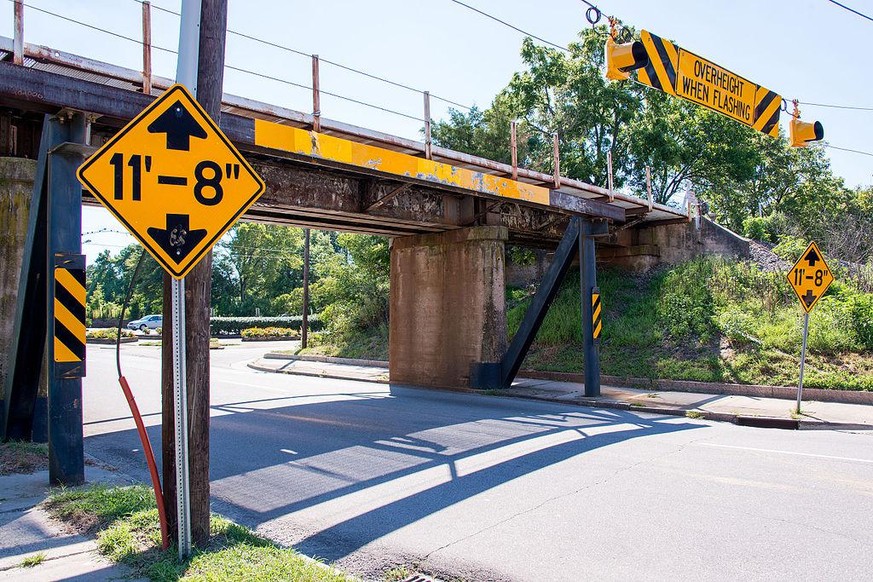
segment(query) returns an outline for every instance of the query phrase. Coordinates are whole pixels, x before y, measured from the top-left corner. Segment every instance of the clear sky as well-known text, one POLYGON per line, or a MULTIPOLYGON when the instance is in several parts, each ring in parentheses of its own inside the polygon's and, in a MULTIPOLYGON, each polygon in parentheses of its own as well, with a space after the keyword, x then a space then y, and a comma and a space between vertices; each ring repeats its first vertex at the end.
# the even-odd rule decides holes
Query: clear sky
MULTIPOLYGON (((342 64, 464 104, 485 107, 521 66, 518 52, 523 35, 449 0, 228 0, 230 29, 342 64)), ((824 0, 734 0, 726 3, 695 0, 603 0, 593 4, 636 28, 645 28, 784 96, 805 102, 873 108, 873 82, 868 72, 873 23, 824 0)), ((140 5, 134 0, 25 0, 25 40, 135 69, 141 68, 141 49, 137 44, 37 11, 36 7, 135 39, 141 38, 140 5)), ((567 45, 588 25, 581 0, 463 0, 470 5, 557 44, 567 45)), ((415 116, 423 117, 421 95, 321 63, 321 89, 415 116)), ((308 86, 312 80, 310 59, 229 34, 226 64, 308 86)), ((856 111, 802 105, 803 119, 822 121, 827 141, 834 146, 873 152, 873 111, 856 111)), ((323 95, 321 109, 325 117, 419 140, 421 122, 323 95)), ((310 91, 229 69, 225 77, 225 92, 303 111, 311 110, 310 91)), ((828 149, 833 169, 850 186, 873 184, 873 157, 828 149)), ((179 12, 180 0, 153 0, 153 45, 176 50, 179 27, 178 17, 157 10, 157 6, 179 12)), ((117 234, 86 234, 85 252, 92 259, 104 245, 114 251, 133 240, 117 234)), ((122 229, 106 212, 86 209, 83 232, 122 229)), ((155 74, 175 77, 175 54, 154 50, 155 74)), ((0 34, 12 37, 12 2, 0 2, 0 34)), ((843 4, 873 16, 872 0, 842 0, 843 4)), ((431 116, 444 118, 448 105, 434 98, 431 116)), ((782 126, 787 130, 787 115, 782 115, 782 126)))

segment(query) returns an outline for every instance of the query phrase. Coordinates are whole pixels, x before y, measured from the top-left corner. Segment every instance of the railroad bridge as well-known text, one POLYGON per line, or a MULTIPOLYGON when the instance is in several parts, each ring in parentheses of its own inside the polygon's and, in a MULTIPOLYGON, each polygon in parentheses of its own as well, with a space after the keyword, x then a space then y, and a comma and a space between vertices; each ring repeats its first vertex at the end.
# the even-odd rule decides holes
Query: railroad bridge
MULTIPOLYGON (((582 260, 583 320, 590 336, 591 296, 596 290, 595 237, 600 258, 640 265, 659 260, 659 232, 669 224, 687 230, 691 213, 554 174, 550 175, 437 147, 427 139, 421 143, 302 112, 225 94, 219 126, 264 178, 268 189, 244 216, 244 220, 391 236, 390 363, 392 381, 432 386, 504 385, 513 378, 559 283, 576 255, 582 260), (505 244, 509 242, 558 250, 535 302, 540 312, 530 313, 516 339, 507 347, 504 309, 505 244)), ((83 159, 131 119, 173 82, 157 77, 145 79, 143 73, 25 42, 16 50, 14 39, 0 38, 0 156, 36 157, 44 123, 80 124, 78 151, 83 159)), ((88 191, 82 191, 83 204, 97 204, 88 191)))

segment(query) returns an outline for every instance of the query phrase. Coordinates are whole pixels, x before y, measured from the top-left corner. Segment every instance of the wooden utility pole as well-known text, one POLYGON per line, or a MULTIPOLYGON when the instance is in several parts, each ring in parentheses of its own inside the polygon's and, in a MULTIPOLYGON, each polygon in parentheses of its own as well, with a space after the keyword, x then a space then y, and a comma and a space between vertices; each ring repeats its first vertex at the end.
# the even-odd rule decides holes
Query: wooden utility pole
MULTIPOLYGON (((193 543, 202 546, 209 540, 209 499, 210 495, 209 472, 209 427, 210 417, 209 352, 212 254, 210 251, 185 278, 185 337, 187 360, 186 373, 188 392, 188 434, 191 528, 193 543)), ((218 123, 222 96, 227 14, 227 0, 201 0, 198 73, 197 78, 197 99, 209 116, 218 123)), ((170 297, 171 277, 164 274, 164 320, 162 346, 162 462, 164 495, 170 531, 175 539, 177 523, 174 433, 172 334, 170 297)))
POLYGON ((304 233, 303 268, 303 303, 301 329, 301 347, 304 348, 308 347, 308 322, 309 300, 309 274, 310 252, 310 229, 305 227, 304 233))

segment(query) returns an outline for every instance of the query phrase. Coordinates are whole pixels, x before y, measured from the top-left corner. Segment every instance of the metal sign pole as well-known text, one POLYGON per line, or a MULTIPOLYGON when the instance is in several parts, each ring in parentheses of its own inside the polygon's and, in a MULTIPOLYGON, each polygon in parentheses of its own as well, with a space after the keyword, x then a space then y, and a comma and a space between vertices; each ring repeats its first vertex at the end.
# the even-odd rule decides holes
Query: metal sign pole
POLYGON ((185 330, 185 280, 173 278, 171 284, 172 318, 172 333, 174 372, 173 377, 174 385, 175 444, 178 539, 178 547, 180 559, 184 559, 191 551, 190 498, 189 483, 188 460, 187 384, 186 377, 185 330))
POLYGON ((809 314, 807 311, 804 315, 804 322, 802 342, 802 347, 800 365, 800 372, 797 399, 796 413, 800 415, 801 409, 801 405, 804 376, 804 369, 806 356, 809 320, 809 314))
MULTIPOLYGON (((175 440, 175 462, 177 503, 178 549, 180 561, 191 554, 192 537, 190 515, 190 494, 189 487, 187 387, 185 340, 185 280, 173 278, 171 285, 171 305, 173 333, 175 440)), ((195 98, 197 94, 197 77, 198 71, 201 4, 200 0, 182 0, 179 47, 176 81, 187 86, 195 98)))

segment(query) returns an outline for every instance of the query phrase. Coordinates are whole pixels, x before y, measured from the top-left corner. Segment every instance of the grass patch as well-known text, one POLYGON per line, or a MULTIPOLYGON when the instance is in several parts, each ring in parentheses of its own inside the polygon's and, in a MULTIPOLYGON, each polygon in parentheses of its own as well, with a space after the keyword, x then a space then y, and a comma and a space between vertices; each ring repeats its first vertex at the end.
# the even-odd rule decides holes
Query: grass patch
POLYGON ((290 549, 281 548, 272 542, 255 534, 246 528, 217 515, 212 515, 210 539, 206 547, 196 548, 188 561, 179 562, 174 548, 164 551, 160 549, 160 533, 157 509, 150 488, 141 486, 115 487, 96 486, 62 491, 50 497, 45 504, 49 512, 84 532, 97 532, 98 550, 111 559, 129 565, 137 576, 144 576, 155 581, 212 581, 291 580, 305 582, 351 582, 354 578, 327 568, 290 549))
POLYGON ((20 441, 10 441, 5 443, 0 443, 0 475, 4 475, 24 473, 31 473, 48 468, 48 445, 43 443, 36 443, 20 441))
POLYGON ((384 582, 401 582, 407 579, 413 575, 413 571, 405 566, 398 566, 387 571, 383 576, 384 582))
POLYGON ((705 416, 704 415, 701 411, 693 410, 688 410, 685 414, 686 418, 697 419, 701 419, 705 416))
POLYGON ((388 361, 388 325, 380 325, 375 327, 364 329, 357 329, 334 333, 322 332, 310 335, 307 349, 300 349, 297 353, 303 355, 317 355, 321 356, 388 361))
POLYGON ((37 566, 41 564, 45 561, 46 557, 44 553, 41 552, 23 559, 19 567, 30 568, 37 566))

